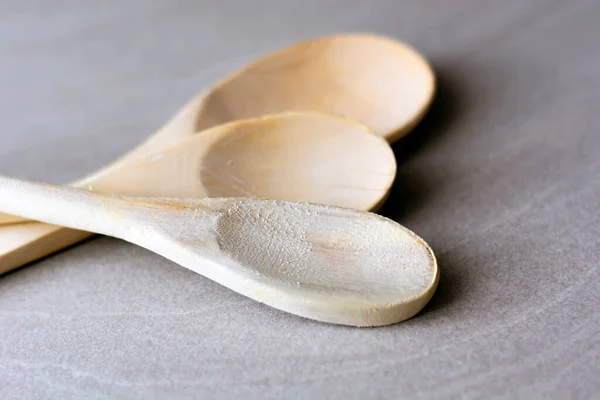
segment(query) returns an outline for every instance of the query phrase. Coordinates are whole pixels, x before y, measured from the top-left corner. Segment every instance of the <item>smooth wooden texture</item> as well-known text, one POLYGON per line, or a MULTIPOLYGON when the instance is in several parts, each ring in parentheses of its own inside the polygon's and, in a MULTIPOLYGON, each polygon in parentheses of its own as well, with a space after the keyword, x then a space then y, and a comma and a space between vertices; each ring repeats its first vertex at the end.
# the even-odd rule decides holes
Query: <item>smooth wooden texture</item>
MULTIPOLYGON (((215 127, 157 153, 138 157, 111 167, 79 183, 77 187, 92 191, 116 193, 132 196, 149 196, 203 198, 208 197, 257 197, 293 201, 301 201, 367 210, 377 210, 387 196, 395 177, 396 165, 393 153, 385 140, 377 136, 366 126, 344 118, 320 113, 298 113, 293 112, 257 119, 237 121, 215 127)), ((41 257, 57 251, 91 235, 84 232, 75 233, 66 228, 32 222, 0 227, 0 273, 4 273, 41 257)))
POLYGON ((372 213, 317 204, 245 198, 185 199, 124 197, 91 192, 80 189, 39 184, 0 177, 0 209, 11 214, 124 239, 150 250, 250 298, 287 312, 320 321, 355 326, 382 326, 402 321, 415 315, 431 298, 437 286, 439 273, 435 257, 429 246, 412 232, 393 221, 372 213))
POLYGON ((253 117, 290 110, 319 111, 345 116, 365 123, 390 142, 394 142, 410 131, 422 117, 432 101, 435 89, 435 79, 433 71, 425 59, 411 47, 389 38, 370 34, 346 34, 306 41, 271 54, 231 76, 219 84, 203 99, 196 128, 201 128, 239 118, 253 117))
MULTIPOLYGON (((394 142, 406 134, 418 123, 429 107, 435 93, 435 77, 432 69, 422 55, 407 45, 393 39, 377 35, 356 33, 338 35, 305 41, 272 53, 233 73, 210 89, 204 92, 192 100, 162 128, 140 145, 106 168, 109 169, 133 157, 153 153, 199 132, 217 125, 242 119, 257 118, 265 115, 291 111, 314 111, 340 115, 362 122, 390 142, 394 142)), ((16 217, 0 215, 0 224, 20 222, 16 217)), ((77 188, 90 177, 73 184, 77 188)))

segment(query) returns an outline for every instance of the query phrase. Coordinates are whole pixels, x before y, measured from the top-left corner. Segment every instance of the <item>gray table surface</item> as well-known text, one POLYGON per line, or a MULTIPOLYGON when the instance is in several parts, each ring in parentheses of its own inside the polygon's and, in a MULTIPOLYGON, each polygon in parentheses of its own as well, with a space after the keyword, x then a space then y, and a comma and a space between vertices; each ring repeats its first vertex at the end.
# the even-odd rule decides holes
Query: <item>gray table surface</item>
POLYGON ((430 243, 439 257, 442 278, 435 298, 419 316, 403 324, 377 329, 356 329, 323 324, 285 314, 245 298, 145 250, 112 238, 98 238, 0 278, 0 399, 300 398, 415 398, 526 398, 585 399, 600 396, 600 248, 600 1, 398 1, 394 0, 250 1, 0 1, 0 174, 60 183, 74 179, 114 159, 155 130, 187 100, 220 77, 264 53, 299 40, 340 31, 374 31, 405 40, 420 49, 434 65, 440 81, 439 95, 424 122, 406 139, 394 145, 400 166, 394 193, 382 212, 414 230, 430 243))

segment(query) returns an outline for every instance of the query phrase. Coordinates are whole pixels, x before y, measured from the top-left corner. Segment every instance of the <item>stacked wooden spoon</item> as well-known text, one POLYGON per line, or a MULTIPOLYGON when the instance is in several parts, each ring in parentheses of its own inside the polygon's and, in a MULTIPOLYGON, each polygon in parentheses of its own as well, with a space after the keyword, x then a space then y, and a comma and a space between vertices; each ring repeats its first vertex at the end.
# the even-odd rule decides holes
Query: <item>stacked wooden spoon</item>
POLYGON ((426 112, 434 93, 434 74, 425 60, 411 48, 388 38, 361 34, 346 34, 307 41, 268 55, 235 73, 191 101, 181 112, 140 146, 98 172, 68 186, 60 187, 0 177, 0 212, 0 246, 0 274, 14 269, 98 233, 121 238, 149 249, 249 297, 282 310, 321 321, 358 326, 379 326, 401 321, 415 315, 431 299, 440 276, 433 252, 423 240, 399 224, 367 211, 375 211, 387 197, 395 176, 396 164, 389 144, 410 131, 426 112))

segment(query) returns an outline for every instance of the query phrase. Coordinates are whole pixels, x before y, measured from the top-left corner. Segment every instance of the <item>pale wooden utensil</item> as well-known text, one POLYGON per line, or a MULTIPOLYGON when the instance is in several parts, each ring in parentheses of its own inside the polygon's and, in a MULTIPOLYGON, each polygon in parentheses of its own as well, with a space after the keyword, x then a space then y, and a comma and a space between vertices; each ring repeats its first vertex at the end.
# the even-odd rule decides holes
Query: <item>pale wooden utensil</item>
MULTIPOLYGON (((369 34, 342 34, 305 41, 272 53, 239 70, 195 98, 163 127, 138 147, 121 158, 117 163, 125 161, 133 156, 153 153, 205 129, 234 120, 259 117, 263 115, 293 110, 326 112, 341 115, 365 123, 390 142, 397 140, 411 130, 425 113, 434 95, 435 85, 434 73, 425 59, 413 49, 402 43, 386 37, 369 34)), ((17 218, 0 215, 0 224, 18 222, 17 218)), ((80 181, 73 186, 82 186, 80 181)))
MULTIPOLYGON (((137 157, 106 169, 102 172, 77 184, 80 188, 101 192, 117 193, 132 196, 190 197, 257 197, 327 204, 366 210, 377 209, 385 199, 394 180, 396 168, 395 158, 387 142, 362 124, 336 116, 309 112, 291 112, 257 119, 237 121, 212 128, 157 153, 137 157)), ((35 222, 0 227, 0 273, 3 273, 90 236, 90 233, 35 222)))
POLYGON ((244 198, 186 199, 148 198, 130 198, 91 192, 79 189, 39 184, 0 177, 0 210, 24 217, 121 238, 148 249, 246 296, 284 311, 325 322, 359 326, 377 326, 395 323, 411 317, 421 310, 433 295, 439 279, 439 273, 434 254, 427 244, 413 233, 395 222, 372 213, 324 205, 244 198))

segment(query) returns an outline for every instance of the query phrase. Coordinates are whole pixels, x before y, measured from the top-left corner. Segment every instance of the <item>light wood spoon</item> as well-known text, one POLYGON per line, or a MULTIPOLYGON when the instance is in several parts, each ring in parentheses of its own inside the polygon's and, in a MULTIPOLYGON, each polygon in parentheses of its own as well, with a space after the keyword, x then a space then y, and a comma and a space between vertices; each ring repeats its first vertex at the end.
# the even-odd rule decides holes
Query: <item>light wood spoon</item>
MULTIPOLYGON (((395 176, 396 164, 393 152, 385 140, 377 136, 366 126, 350 120, 328 114, 291 112, 257 119, 244 120, 221 125, 189 138, 160 152, 135 158, 110 168, 78 184, 80 188, 101 192, 117 193, 132 196, 167 197, 256 197, 327 204, 364 210, 377 209, 386 198, 395 176)), ((36 222, 0 227, 0 236, 5 228, 13 235, 5 234, 0 245, 0 273, 4 273, 35 259, 59 250, 79 240, 89 237, 90 233, 36 222), (19 229, 23 227, 25 234, 20 236, 19 229)))
POLYGON ((79 189, 39 184, 0 177, 0 210, 24 217, 120 238, 146 248, 250 298, 287 312, 325 322, 359 326, 378 326, 392 324, 414 316, 431 298, 438 284, 439 273, 434 254, 427 244, 413 233, 397 223, 372 213, 324 205, 244 198, 188 199, 130 198, 89 192, 79 189))
MULTIPOLYGON (((143 143, 116 162, 120 163, 134 156, 152 153, 210 127, 239 119, 254 118, 269 114, 294 110, 305 111, 317 111, 341 115, 364 123, 392 143, 407 133, 419 122, 432 101, 435 89, 435 79, 433 71, 425 59, 411 47, 390 38, 369 34, 340 34, 332 36, 305 41, 272 53, 237 71, 195 98, 162 128, 143 143)), ((17 218, 0 215, 0 224, 18 222, 17 218)), ((81 186, 78 181, 74 186, 81 186)))

